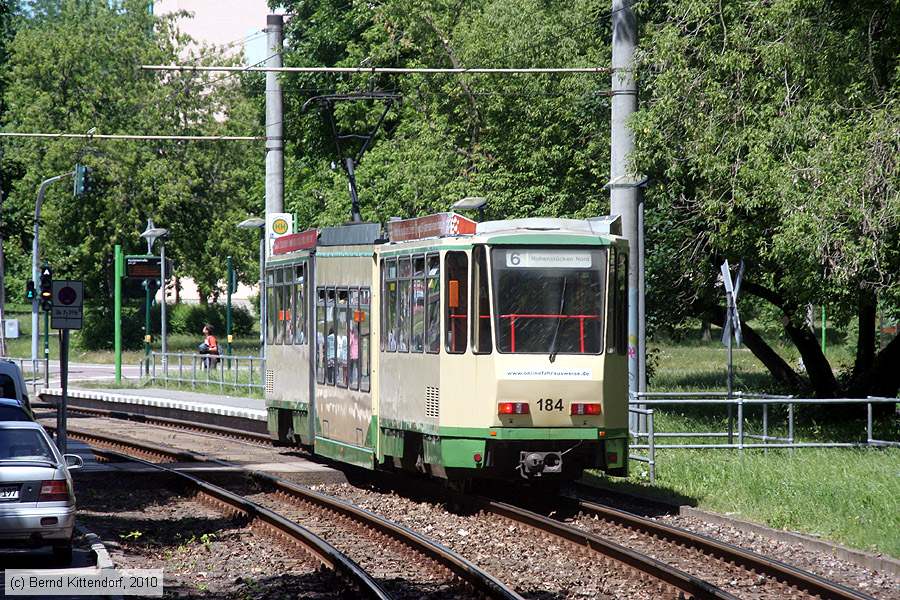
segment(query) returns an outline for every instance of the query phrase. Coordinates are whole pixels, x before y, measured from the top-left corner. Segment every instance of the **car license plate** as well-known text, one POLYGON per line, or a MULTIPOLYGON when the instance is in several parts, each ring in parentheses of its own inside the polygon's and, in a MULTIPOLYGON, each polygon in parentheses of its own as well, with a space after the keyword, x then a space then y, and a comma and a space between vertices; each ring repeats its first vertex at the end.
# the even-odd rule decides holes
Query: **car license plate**
POLYGON ((19 486, 13 487, 0 487, 0 501, 10 500, 14 500, 19 498, 19 486))

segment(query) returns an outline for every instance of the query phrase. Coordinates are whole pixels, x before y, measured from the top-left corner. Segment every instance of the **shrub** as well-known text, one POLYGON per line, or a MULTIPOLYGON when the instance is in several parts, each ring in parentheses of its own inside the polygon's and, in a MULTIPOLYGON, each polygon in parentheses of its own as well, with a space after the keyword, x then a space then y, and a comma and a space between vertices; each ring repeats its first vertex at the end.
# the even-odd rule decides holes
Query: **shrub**
MULTIPOLYGON (((84 319, 79 344, 82 349, 90 351, 101 350, 112 350, 114 346, 114 319, 113 308, 108 306, 85 307, 84 319)), ((122 307, 122 345, 124 350, 133 350, 142 348, 144 333, 144 313, 143 308, 129 307, 122 307)), ((157 315, 156 323, 160 322, 157 315)))
MULTIPOLYGON (((169 320, 169 328, 174 333, 193 335, 200 335, 205 324, 212 325, 217 336, 223 336, 226 331, 226 306, 219 304, 179 304, 172 307, 169 320)), ((255 320, 248 309, 241 307, 232 307, 233 334, 237 336, 251 335, 255 320)))

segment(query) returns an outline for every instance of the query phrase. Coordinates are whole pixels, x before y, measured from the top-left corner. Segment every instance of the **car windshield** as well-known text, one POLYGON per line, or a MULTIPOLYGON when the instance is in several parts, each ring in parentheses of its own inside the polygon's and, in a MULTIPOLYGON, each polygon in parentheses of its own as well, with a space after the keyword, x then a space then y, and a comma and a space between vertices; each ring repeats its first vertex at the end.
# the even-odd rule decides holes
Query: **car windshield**
POLYGON ((0 429, 0 462, 11 461, 38 461, 55 463, 55 457, 45 438, 42 433, 34 429, 0 429))
POLYGON ((492 252, 494 278, 495 324, 499 351, 508 353, 599 354, 602 350, 602 341, 607 253, 605 249, 563 248, 495 248, 492 252))

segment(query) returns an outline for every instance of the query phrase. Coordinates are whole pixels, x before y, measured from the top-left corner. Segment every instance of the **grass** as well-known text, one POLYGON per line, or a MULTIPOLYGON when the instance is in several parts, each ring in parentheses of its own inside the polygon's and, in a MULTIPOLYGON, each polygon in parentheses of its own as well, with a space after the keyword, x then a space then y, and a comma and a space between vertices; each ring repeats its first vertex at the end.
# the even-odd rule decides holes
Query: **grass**
MULTIPOLYGON (((900 511, 896 510, 900 492, 900 449, 836 449, 758 450, 685 450, 665 449, 657 451, 656 486, 649 486, 646 464, 633 462, 629 479, 599 479, 603 486, 653 495, 762 523, 771 527, 799 531, 862 549, 900 557, 900 511)), ((653 391, 696 391, 725 390, 726 381, 726 351, 718 341, 656 345, 657 369, 649 387, 653 391)), ((861 411, 846 420, 823 419, 823 410, 798 408, 795 438, 804 441, 864 441, 865 425, 861 411)), ((679 407, 656 411, 655 431, 725 431, 725 407, 708 406, 687 408, 679 407)), ((735 389, 751 392, 780 392, 763 366, 745 349, 735 349, 735 389)), ((875 438, 900 441, 900 420, 896 413, 875 421, 875 438)), ((839 369, 853 360, 850 344, 834 344, 828 347, 828 357, 839 369)), ((770 435, 786 434, 784 408, 772 408, 770 414, 770 435)), ((745 428, 759 434, 762 408, 752 407, 745 413, 745 428)), ((790 364, 797 366, 796 350, 777 344, 776 348, 790 364)), ((657 443, 675 443, 678 439, 657 439, 657 443)))

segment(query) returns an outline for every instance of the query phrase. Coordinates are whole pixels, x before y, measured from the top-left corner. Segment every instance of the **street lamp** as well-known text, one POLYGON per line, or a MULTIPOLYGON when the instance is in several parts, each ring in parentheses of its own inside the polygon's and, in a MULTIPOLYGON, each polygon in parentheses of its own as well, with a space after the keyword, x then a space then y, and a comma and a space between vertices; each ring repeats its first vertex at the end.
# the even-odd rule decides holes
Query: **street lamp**
POLYGON ((466 197, 459 200, 452 205, 452 209, 465 211, 474 210, 478 210, 478 215, 479 221, 484 221, 484 207, 487 203, 487 199, 483 197, 466 197))
POLYGON ((166 367, 167 360, 166 315, 166 270, 165 247, 164 240, 169 235, 169 230, 155 227, 152 219, 148 218, 146 230, 139 235, 147 241, 148 249, 148 254, 152 254, 152 247, 157 239, 161 240, 160 253, 161 289, 162 293, 161 312, 161 348, 164 370, 166 367))
POLYGON ((267 307, 266 300, 264 274, 265 264, 265 220, 258 217, 250 217, 239 223, 237 227, 241 229, 259 229, 260 233, 259 250, 259 294, 260 348, 264 358, 266 354, 265 343, 265 318, 267 307))

